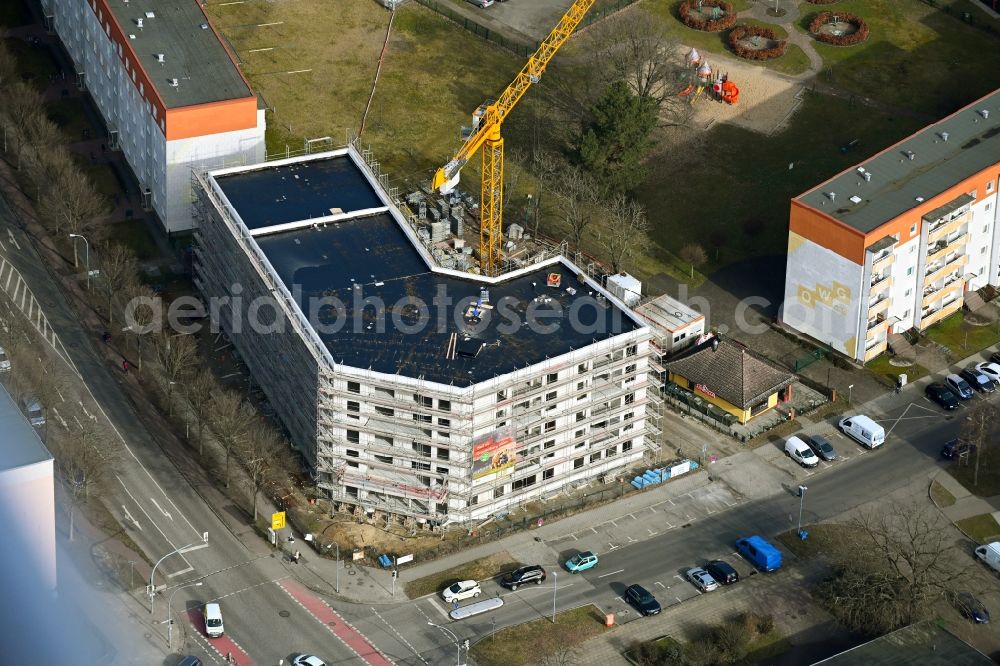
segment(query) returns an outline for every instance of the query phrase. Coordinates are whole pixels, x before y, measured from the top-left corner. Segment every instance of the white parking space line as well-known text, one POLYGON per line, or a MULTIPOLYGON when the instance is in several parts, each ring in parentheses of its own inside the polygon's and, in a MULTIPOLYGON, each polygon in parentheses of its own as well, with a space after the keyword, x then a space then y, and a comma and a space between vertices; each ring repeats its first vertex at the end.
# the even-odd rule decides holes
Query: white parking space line
POLYGON ((666 585, 665 587, 660 581, 655 581, 654 584, 658 586, 662 589, 666 589, 666 585))
POLYGON ((598 576, 599 579, 602 578, 618 574, 624 572, 624 569, 619 569, 619 570, 611 572, 598 576))
POLYGON ((658 533, 657 532, 647 528, 647 532, 648 532, 650 536, 654 536, 658 533))
POLYGON ((431 598, 433 599, 428 599, 428 603, 439 613, 447 620, 450 622, 451 620, 447 610, 442 607, 439 603, 434 602, 438 600, 435 598, 431 598))

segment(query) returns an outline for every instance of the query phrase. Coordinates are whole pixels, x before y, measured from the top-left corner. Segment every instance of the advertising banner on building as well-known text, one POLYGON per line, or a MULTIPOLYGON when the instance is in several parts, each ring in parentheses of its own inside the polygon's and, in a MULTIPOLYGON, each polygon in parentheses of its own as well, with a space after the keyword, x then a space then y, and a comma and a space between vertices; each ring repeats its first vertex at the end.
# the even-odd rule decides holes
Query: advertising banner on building
POLYGON ((498 431, 474 442, 472 453, 473 457, 472 478, 477 479, 513 468, 516 462, 516 443, 512 434, 507 431, 498 431))

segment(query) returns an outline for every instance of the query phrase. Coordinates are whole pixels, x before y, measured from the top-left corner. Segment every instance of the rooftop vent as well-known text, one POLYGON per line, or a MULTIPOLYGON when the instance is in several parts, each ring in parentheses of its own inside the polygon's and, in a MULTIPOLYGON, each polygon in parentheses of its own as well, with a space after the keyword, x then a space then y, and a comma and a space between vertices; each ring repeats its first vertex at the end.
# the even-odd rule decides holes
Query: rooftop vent
POLYGON ((831 201, 835 201, 836 196, 836 192, 830 191, 832 192, 828 192, 828 196, 831 201))
POLYGON ((162 63, 166 62, 165 61, 165 54, 161 53, 156 53, 156 58, 157 62, 162 63))
POLYGON ((130 40, 132 40, 136 39, 136 35, 130 33, 128 36, 130 40))
POLYGON ((150 19, 155 18, 155 13, 152 11, 146 11, 145 14, 145 18, 146 18, 150 19))
POLYGON ((859 166, 858 168, 857 166, 857 172, 860 174, 864 174, 866 170, 863 166, 859 166))
POLYGON ((206 23, 202 23, 200 26, 202 30, 207 30, 209 27, 210 26, 206 23))
POLYGON ((920 203, 924 201, 924 199, 922 196, 918 196, 914 198, 916 202, 920 203))
POLYGON ((870 182, 872 177, 871 173, 866 171, 864 174, 864 178, 866 182, 870 182))
POLYGON ((859 204, 862 200, 859 196, 855 195, 854 195, 850 197, 850 201, 855 204, 859 204))
POLYGON ((905 153, 909 160, 913 161, 915 158, 915 154, 913 151, 907 150, 905 153))
POLYGON ((984 119, 988 119, 989 117, 989 110, 987 109, 982 109, 981 108, 980 113, 984 119))
POLYGON ((942 132, 940 135, 942 140, 946 142, 947 142, 949 137, 949 133, 947 132, 942 132))
POLYGON ((136 26, 141 30, 143 27, 143 23, 144 19, 142 18, 138 18, 134 21, 136 22, 136 26))
POLYGON ((170 81, 170 86, 174 87, 178 87, 179 85, 179 80, 176 78, 171 78, 170 81))

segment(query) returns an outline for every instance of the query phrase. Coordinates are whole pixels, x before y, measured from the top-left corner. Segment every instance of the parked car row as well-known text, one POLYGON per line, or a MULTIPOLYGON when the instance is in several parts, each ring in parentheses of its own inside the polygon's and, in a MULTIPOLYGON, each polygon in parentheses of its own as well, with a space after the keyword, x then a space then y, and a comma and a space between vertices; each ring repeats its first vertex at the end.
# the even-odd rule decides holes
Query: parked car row
MULTIPOLYGON (((786 440, 784 450, 785 454, 803 466, 808 468, 815 467, 821 461, 835 461, 838 456, 832 444, 824 437, 817 435, 803 435, 791 436, 786 440)), ((885 442, 885 430, 869 417, 862 415, 844 417, 838 424, 841 431, 867 448, 874 449, 885 442)))

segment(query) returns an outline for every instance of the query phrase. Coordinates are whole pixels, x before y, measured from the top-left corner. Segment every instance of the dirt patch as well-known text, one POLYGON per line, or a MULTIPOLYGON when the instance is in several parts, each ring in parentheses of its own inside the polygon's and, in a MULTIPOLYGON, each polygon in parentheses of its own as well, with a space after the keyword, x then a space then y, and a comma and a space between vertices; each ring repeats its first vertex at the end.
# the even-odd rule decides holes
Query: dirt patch
POLYGON ((504 572, 515 569, 520 566, 520 562, 511 557, 506 550, 488 557, 473 561, 408 582, 405 586, 405 593, 412 600, 442 590, 458 581, 467 580, 475 580, 480 581, 492 578, 504 572))

